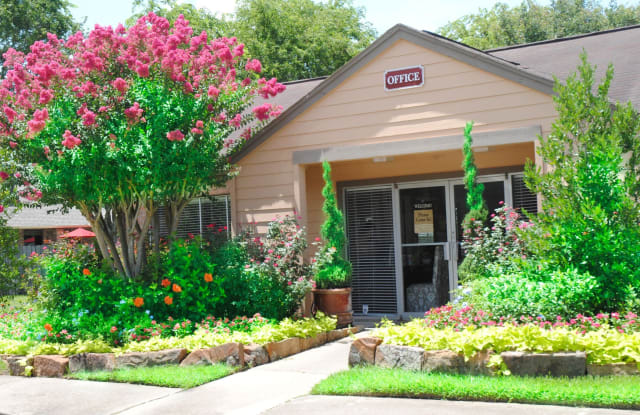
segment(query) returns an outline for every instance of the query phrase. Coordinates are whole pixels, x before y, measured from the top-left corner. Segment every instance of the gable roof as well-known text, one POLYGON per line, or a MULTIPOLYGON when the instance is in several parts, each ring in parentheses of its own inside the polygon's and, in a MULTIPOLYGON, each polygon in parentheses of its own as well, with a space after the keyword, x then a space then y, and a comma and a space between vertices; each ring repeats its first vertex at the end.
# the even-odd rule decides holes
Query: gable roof
POLYGON ((533 43, 488 50, 487 53, 502 59, 514 62, 522 68, 533 68, 547 77, 554 75, 563 80, 571 73, 575 71, 580 61, 579 55, 584 50, 590 63, 597 65, 595 76, 596 81, 601 79, 605 73, 610 62, 614 64, 614 77, 610 86, 609 95, 612 101, 626 102, 631 101, 636 108, 640 108, 640 77, 637 73, 640 69, 640 24, 616 29, 533 43))
POLYGON ((284 108, 282 114, 268 124, 260 131, 237 153, 232 158, 232 162, 237 163, 282 127, 327 94, 354 73, 368 63, 398 40, 403 39, 457 60, 521 84, 547 94, 553 94, 553 79, 547 75, 530 68, 521 66, 469 46, 430 32, 416 30, 401 24, 397 24, 385 33, 364 50, 323 81, 319 83, 288 108, 284 108))

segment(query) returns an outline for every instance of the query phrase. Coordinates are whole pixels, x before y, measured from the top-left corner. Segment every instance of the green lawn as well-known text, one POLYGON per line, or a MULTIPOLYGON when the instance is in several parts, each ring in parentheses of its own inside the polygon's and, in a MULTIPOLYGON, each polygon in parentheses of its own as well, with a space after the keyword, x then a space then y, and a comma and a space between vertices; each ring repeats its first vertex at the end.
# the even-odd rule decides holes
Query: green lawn
POLYGON ((143 367, 128 369, 118 369, 113 371, 81 372, 68 375, 69 378, 84 380, 130 383, 180 388, 185 389, 191 388, 226 376, 233 373, 238 369, 222 364, 216 364, 205 366, 192 366, 182 367, 174 365, 150 367, 143 367))
POLYGON ((421 398, 496 402, 509 402, 631 409, 640 409, 640 377, 600 377, 560 378, 524 378, 512 376, 490 377, 462 375, 432 374, 395 369, 371 368, 356 368, 334 374, 318 384, 313 389, 312 394, 421 398))

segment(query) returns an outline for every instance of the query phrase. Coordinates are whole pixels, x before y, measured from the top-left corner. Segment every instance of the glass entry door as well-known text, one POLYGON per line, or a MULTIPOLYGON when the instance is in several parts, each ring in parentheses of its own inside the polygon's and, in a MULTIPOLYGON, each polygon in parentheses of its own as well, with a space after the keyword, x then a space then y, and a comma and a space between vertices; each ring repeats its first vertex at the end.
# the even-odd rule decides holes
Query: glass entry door
POLYGON ((408 313, 423 313, 431 308, 446 304, 449 300, 450 283, 449 276, 448 211, 447 207, 448 193, 448 185, 436 186, 403 188, 398 191, 400 224, 400 250, 402 279, 398 283, 404 299, 404 311, 408 313))

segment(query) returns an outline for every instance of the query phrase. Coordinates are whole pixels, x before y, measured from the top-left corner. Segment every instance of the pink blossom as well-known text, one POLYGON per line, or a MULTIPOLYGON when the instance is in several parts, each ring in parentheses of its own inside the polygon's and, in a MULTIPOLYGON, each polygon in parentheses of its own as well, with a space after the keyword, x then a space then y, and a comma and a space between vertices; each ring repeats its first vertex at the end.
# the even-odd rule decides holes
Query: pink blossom
POLYGON ((68 130, 67 129, 63 135, 64 140, 62 141, 62 145, 69 149, 70 150, 82 143, 82 141, 78 138, 72 135, 70 131, 68 130))
POLYGON ((17 112, 10 107, 5 104, 3 107, 3 110, 8 119, 9 123, 12 123, 17 114, 17 112))
POLYGON ((0 171, 0 179, 3 180, 7 180, 9 178, 9 174, 3 171, 0 171))
POLYGON ((256 59, 251 59, 246 63, 245 68, 246 70, 255 72, 256 73, 261 73, 262 69, 262 66, 260 61, 256 59))
POLYGON ((269 117, 269 113, 271 109, 271 105, 270 103, 266 103, 255 108, 254 107, 253 112, 258 120, 263 121, 268 119, 269 117))
POLYGON ((41 110, 36 110, 33 115, 33 119, 27 122, 30 132, 30 133, 34 134, 39 132, 43 130, 46 124, 46 121, 49 117, 48 110, 45 108, 41 110))
POLYGON ((127 91, 128 87, 128 86, 127 82, 123 79, 119 77, 112 82, 113 87, 117 89, 121 94, 123 94, 127 91))
POLYGON ((212 84, 208 89, 208 96, 214 98, 214 97, 218 97, 220 93, 220 90, 214 86, 212 84))
POLYGON ((141 77, 146 77, 150 76, 149 65, 142 63, 139 62, 136 66, 135 70, 137 74, 141 77))
POLYGON ((126 109, 125 109, 124 113, 127 118, 128 118, 130 122, 135 122, 139 120, 142 115, 144 111, 144 110, 140 107, 138 102, 134 102, 133 106, 126 109))
POLYGON ((0 213, 3 213, 4 211, 4 206, 2 205, 0 205, 0 213))
POLYGON ((43 105, 45 105, 50 102, 53 97, 53 93, 49 90, 45 89, 41 91, 39 98, 38 104, 43 105))
POLYGON ((82 116, 83 121, 83 125, 88 126, 94 125, 96 122, 96 115, 93 111, 86 110, 82 116))
POLYGON ((236 127, 240 127, 242 119, 242 115, 241 114, 237 114, 231 119, 230 119, 228 123, 232 126, 238 128, 236 127))
POLYGON ((175 131, 168 132, 166 135, 168 140, 171 141, 181 141, 184 139, 184 135, 181 131, 177 130, 173 130, 175 131))

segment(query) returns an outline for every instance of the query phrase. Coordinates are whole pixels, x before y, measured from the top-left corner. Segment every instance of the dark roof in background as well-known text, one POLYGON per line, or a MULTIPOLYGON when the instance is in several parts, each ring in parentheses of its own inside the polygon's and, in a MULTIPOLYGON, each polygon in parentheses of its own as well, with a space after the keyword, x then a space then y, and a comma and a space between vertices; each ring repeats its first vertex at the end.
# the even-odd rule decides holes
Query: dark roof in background
POLYGON ((58 209, 61 207, 58 205, 54 205, 41 208, 24 208, 14 215, 9 209, 8 213, 9 219, 7 225, 10 227, 20 229, 47 229, 79 227, 85 227, 90 225, 77 209, 72 209, 66 214, 62 214, 58 209), (49 213, 47 212, 54 210, 56 212, 49 213))
POLYGON ((611 100, 624 102, 631 101, 634 106, 640 109, 640 25, 621 28, 552 40, 495 49, 486 51, 492 55, 510 61, 526 69, 532 69, 549 77, 554 75, 563 80, 571 73, 575 71, 580 62, 579 56, 583 49, 587 52, 588 62, 597 65, 596 80, 601 80, 610 62, 614 65, 614 76, 609 93, 611 100))

